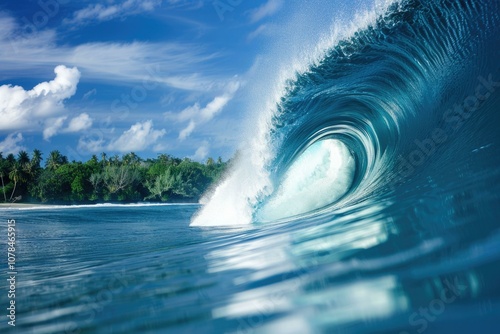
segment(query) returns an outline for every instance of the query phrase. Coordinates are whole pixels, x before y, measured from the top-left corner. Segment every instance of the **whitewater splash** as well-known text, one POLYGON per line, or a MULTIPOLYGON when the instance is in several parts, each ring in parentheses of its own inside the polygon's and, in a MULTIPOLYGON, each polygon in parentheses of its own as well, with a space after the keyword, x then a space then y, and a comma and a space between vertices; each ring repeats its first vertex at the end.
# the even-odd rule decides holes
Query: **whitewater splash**
POLYGON ((307 148, 293 163, 284 176, 279 188, 257 213, 257 220, 262 221, 274 220, 282 218, 294 216, 324 207, 342 197, 349 189, 352 183, 355 170, 355 164, 354 159, 349 150, 341 141, 328 139, 316 142, 307 148))
MULTIPOLYGON (((306 57, 300 67, 295 67, 291 80, 282 80, 282 89, 259 117, 258 135, 220 186, 203 200, 205 205, 191 222, 194 226, 247 224, 253 221, 262 221, 324 213, 331 209, 348 206, 379 194, 397 190, 397 186, 418 175, 417 171, 435 160, 436 144, 444 151, 449 137, 455 137, 455 144, 467 139, 457 132, 472 112, 487 104, 482 113, 487 115, 495 113, 495 106, 484 97, 493 92, 499 80, 499 47, 500 5, 498 1, 407 0, 391 3, 381 14, 375 10, 346 37, 326 45, 316 58, 306 57), (479 90, 482 94, 473 101, 466 98, 479 90), (442 140, 430 141, 438 129, 442 140)), ((480 144, 483 134, 474 130, 475 138, 480 144)), ((454 159, 462 159, 463 152, 454 151, 454 159)))

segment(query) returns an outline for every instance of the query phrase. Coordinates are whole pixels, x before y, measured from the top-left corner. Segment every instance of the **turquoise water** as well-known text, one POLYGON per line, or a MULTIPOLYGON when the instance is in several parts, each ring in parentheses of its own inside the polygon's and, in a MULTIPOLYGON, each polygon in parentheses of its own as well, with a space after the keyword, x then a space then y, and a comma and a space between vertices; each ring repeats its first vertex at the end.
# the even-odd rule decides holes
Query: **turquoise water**
POLYGON ((418 333, 499 333, 500 308, 500 74, 500 2, 496 0, 461 1, 442 0, 396 1, 381 15, 349 37, 325 49, 317 61, 306 64, 286 81, 273 109, 265 120, 222 183, 203 199, 204 205, 109 206, 0 211, 2 244, 0 302, 7 315, 7 219, 16 219, 16 329, 9 327, 6 316, 0 324, 0 330, 21 333, 418 333))
MULTIPOLYGON (((187 227, 190 217, 198 206, 181 206, 115 207, 1 211, 2 231, 6 238, 6 219, 16 219, 16 264, 18 269, 16 302, 18 306, 16 314, 16 330, 20 333, 58 333, 97 332, 106 333, 139 332, 176 325, 182 322, 183 316, 195 317, 204 312, 194 303, 189 307, 183 308, 198 297, 198 273, 205 271, 203 240, 202 234, 187 227)), ((7 259, 4 255, 1 260, 2 274, 6 272, 7 259)), ((2 305, 8 305, 7 294, 2 292, 0 299, 2 305)), ((5 280, 2 280, 1 290, 6 292, 5 280)), ((6 321, 2 321, 1 328, 6 329, 6 321)))
MULTIPOLYGON (((417 200, 411 192, 397 203, 391 197, 339 212, 328 218, 231 228, 189 227, 190 218, 199 207, 195 205, 176 206, 115 207, 1 211, 2 234, 6 234, 6 219, 15 219, 17 228, 17 259, 16 328, 8 328, 5 318, 0 325, 1 332, 24 333, 415 333, 471 332, 495 333, 500 312, 499 301, 500 232, 492 214, 498 204, 498 195, 493 196, 481 186, 462 189, 445 199, 440 199, 440 191, 428 184, 427 201, 417 200), (444 212, 448 215, 447 220, 438 219, 444 212)), ((0 305, 8 305, 5 280, 2 279, 0 305)), ((3 255, 0 264, 5 269, 7 262, 3 255)))

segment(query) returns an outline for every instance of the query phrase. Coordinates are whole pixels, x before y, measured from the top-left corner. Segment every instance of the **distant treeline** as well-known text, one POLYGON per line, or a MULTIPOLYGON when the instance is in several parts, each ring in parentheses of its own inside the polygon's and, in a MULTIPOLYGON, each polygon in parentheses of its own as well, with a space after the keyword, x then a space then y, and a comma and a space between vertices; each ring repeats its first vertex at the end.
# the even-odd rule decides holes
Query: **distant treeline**
POLYGON ((31 156, 25 151, 18 152, 17 156, 10 154, 5 157, 0 151, 0 202, 33 202, 69 204, 74 203, 123 202, 136 202, 197 201, 210 185, 217 181, 225 170, 229 162, 209 158, 204 164, 187 159, 181 159, 162 154, 155 159, 142 159, 134 153, 129 153, 122 156, 109 157, 103 152, 99 158, 95 155, 86 162, 70 161, 58 151, 52 151, 42 164, 43 159, 41 150, 34 150, 31 156))

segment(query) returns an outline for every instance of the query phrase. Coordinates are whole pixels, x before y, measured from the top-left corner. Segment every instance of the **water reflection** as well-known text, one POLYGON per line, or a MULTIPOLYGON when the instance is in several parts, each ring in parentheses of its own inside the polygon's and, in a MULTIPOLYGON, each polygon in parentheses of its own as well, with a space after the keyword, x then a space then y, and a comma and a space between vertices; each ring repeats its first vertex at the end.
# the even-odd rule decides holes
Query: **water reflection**
POLYGON ((480 200, 482 192, 464 189, 446 196, 434 192, 442 191, 432 185, 430 180, 425 196, 416 199, 411 191, 402 196, 372 199, 351 208, 328 215, 273 225, 260 226, 237 236, 238 242, 214 249, 206 256, 209 273, 232 276, 233 292, 225 302, 211 311, 214 320, 235 321, 239 324, 237 332, 272 333, 278 331, 309 333, 370 333, 375 332, 420 333, 430 328, 451 328, 450 321, 460 321, 466 312, 470 318, 478 309, 491 315, 500 314, 491 298, 498 298, 498 265, 500 258, 500 230, 488 218, 480 228, 474 223, 481 216, 486 217, 484 209, 490 203, 480 200))
MULTIPOLYGON (((321 221, 310 220, 305 223, 274 226, 263 226, 259 229, 240 236, 238 243, 211 251, 206 257, 210 273, 234 272, 233 284, 242 288, 233 295, 224 306, 214 309, 213 318, 237 319, 252 329, 258 328, 262 332, 270 331, 294 313, 294 322, 304 333, 318 326, 328 325, 331 321, 337 324, 349 322, 357 319, 386 317, 398 310, 407 308, 407 300, 398 287, 397 278, 393 276, 381 277, 354 282, 335 282, 335 277, 352 273, 365 266, 368 271, 378 266, 383 267, 383 263, 372 261, 357 262, 353 259, 357 253, 372 249, 386 242, 391 234, 395 233, 395 227, 390 217, 385 215, 383 210, 392 204, 391 202, 378 202, 356 207, 350 211, 337 214, 330 218, 323 216, 321 221), (303 314, 305 309, 309 309, 307 317, 299 316, 298 311, 303 314), (333 311, 335 317, 331 317, 333 311)), ((398 259, 389 259, 389 262, 403 262, 412 254, 401 254, 398 259)), ((416 253, 422 253, 420 248, 416 253)))

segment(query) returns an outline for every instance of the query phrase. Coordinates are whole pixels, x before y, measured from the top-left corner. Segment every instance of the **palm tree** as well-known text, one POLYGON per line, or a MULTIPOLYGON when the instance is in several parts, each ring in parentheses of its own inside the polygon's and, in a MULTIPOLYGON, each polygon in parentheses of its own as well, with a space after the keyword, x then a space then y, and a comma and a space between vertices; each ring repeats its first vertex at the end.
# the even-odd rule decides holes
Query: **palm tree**
POLYGON ((98 164, 98 159, 96 155, 94 154, 88 162, 90 162, 95 165, 98 164))
POLYGON ((28 164, 30 161, 30 160, 29 156, 27 152, 23 150, 18 153, 18 157, 17 160, 20 165, 20 166, 24 166, 28 164))
POLYGON ((113 165, 117 166, 120 165, 120 157, 116 154, 110 158, 109 161, 110 164, 113 165))
POLYGON ((12 168, 9 174, 9 178, 14 182, 14 187, 11 195, 9 201, 12 201, 12 199, 15 193, 17 185, 18 182, 22 180, 22 174, 21 169, 18 163, 15 163, 12 168))
POLYGON ((171 157, 169 155, 165 154, 160 154, 158 157, 158 161, 159 161, 164 164, 168 164, 171 159, 171 157))
MULTIPOLYGON (((23 159, 22 157, 23 162, 21 165, 23 170, 26 174, 28 177, 28 182, 30 183, 35 180, 36 180, 36 178, 40 173, 41 169, 40 165, 42 158, 42 153, 39 149, 35 149, 32 156, 31 160, 28 162, 26 162, 26 158, 23 153, 23 159)), ((18 157, 18 161, 22 160, 20 159, 22 158, 18 157)))
POLYGON ((67 157, 61 154, 58 150, 53 150, 55 151, 50 152, 49 156, 46 162, 46 167, 50 170, 54 171, 62 165, 67 164, 68 162, 67 157))
POLYGON ((106 163, 107 161, 107 154, 104 152, 102 152, 101 155, 101 163, 103 167, 106 163))
POLYGON ((133 152, 130 153, 126 154, 122 157, 123 164, 133 166, 138 166, 141 164, 142 160, 142 159, 133 152))
POLYGON ((10 153, 10 155, 9 153, 6 159, 7 165, 8 167, 13 166, 16 161, 16 159, 14 155, 15 154, 10 153))
POLYGON ((18 153, 17 162, 22 172, 26 174, 27 175, 32 176, 32 171, 30 162, 30 158, 27 152, 23 150, 18 153))
POLYGON ((2 187, 4 198, 4 202, 7 202, 5 188, 4 181, 4 177, 5 173, 4 175, 3 165, 0 169, 0 177, 2 185, 2 187))
POLYGON ((40 167, 41 161, 43 160, 41 151, 37 149, 36 148, 33 152, 31 160, 31 164, 34 169, 39 169, 40 167))
POLYGON ((5 189, 4 180, 5 173, 6 169, 6 164, 2 154, 2 152, 0 152, 0 178, 2 185, 2 189, 4 197, 4 202, 7 202, 5 189))

